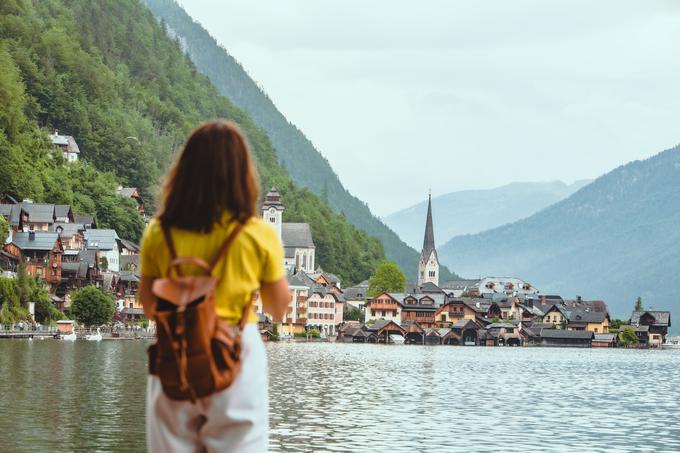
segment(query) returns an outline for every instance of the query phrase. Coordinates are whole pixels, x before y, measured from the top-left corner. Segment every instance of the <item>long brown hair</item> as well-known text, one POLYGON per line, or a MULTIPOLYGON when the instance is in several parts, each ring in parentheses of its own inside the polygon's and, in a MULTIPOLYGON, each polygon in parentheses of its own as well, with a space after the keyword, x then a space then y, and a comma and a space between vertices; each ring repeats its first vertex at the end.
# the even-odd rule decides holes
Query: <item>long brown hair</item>
POLYGON ((165 227, 173 227, 202 232, 210 232, 214 225, 221 220, 225 211, 229 211, 237 221, 244 223, 255 214, 259 191, 258 179, 245 138, 234 123, 223 121, 211 121, 200 126, 191 133, 179 157, 169 171, 164 185, 162 205, 157 216, 165 227))

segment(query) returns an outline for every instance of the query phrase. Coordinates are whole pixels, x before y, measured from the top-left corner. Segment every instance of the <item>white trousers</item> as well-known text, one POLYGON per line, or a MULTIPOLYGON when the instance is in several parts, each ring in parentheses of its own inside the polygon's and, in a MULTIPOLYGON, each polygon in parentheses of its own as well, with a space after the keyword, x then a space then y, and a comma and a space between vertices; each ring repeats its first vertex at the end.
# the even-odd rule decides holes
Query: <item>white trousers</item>
POLYGON ((163 393, 160 381, 157 376, 149 376, 147 390, 146 415, 147 446, 149 452, 194 452, 198 451, 252 453, 265 453, 268 448, 268 390, 266 354, 256 324, 248 324, 243 331, 242 366, 240 374, 228 389, 208 397, 200 399, 194 404, 189 401, 176 401, 169 398, 163 393))

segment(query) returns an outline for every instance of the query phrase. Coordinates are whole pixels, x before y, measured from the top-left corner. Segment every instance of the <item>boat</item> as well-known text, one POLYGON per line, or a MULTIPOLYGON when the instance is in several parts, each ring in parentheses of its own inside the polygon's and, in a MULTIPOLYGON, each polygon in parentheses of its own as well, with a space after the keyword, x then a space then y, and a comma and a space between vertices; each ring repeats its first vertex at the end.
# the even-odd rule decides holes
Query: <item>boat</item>
POLYGON ((100 330, 100 328, 97 328, 97 333, 92 335, 86 335, 86 340, 91 341, 100 341, 102 340, 102 336, 100 330))
POLYGON ((389 337, 389 343, 392 344, 404 344, 405 340, 403 336, 398 334, 390 334, 389 337))
POLYGON ((680 349, 680 337, 673 337, 671 338, 667 338, 666 340, 661 346, 662 349, 680 349))

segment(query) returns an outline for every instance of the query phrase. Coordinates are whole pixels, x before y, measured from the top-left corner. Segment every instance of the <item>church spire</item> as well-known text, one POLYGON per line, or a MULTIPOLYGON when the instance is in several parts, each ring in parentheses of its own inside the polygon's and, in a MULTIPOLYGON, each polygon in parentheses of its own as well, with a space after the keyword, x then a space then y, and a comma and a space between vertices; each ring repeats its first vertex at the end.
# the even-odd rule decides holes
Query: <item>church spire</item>
POLYGON ((431 253, 435 248, 434 240, 433 225, 432 217, 431 196, 431 191, 428 198, 428 207, 427 212, 425 232, 423 246, 421 256, 426 260, 428 259, 431 253))
POLYGON ((426 283, 433 283, 439 286, 439 263, 435 247, 432 214, 431 191, 428 197, 428 206, 424 239, 419 263, 418 282, 418 287, 426 283))

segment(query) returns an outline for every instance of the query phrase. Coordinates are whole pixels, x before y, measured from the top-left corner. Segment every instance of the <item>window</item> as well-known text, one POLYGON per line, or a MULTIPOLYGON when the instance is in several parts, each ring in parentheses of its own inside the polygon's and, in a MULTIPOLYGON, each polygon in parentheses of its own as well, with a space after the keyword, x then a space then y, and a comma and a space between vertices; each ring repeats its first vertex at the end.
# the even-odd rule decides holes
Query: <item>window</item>
POLYGON ((429 277, 435 277, 435 271, 429 271, 429 277))
POLYGON ((384 310, 382 310, 382 315, 383 317, 386 316, 386 311, 384 310))
POLYGON ((133 308, 133 304, 131 301, 129 304, 129 308, 132 309, 133 308))
POLYGON ((270 217, 269 220, 272 223, 276 223, 276 218, 274 217, 270 217))
POLYGON ((442 323, 444 321, 446 321, 446 315, 444 314, 441 315, 441 319, 442 323))
POLYGON ((371 316, 374 317, 375 317, 376 313, 375 310, 371 310, 371 316))

